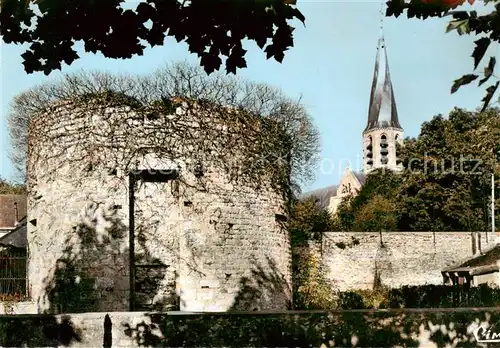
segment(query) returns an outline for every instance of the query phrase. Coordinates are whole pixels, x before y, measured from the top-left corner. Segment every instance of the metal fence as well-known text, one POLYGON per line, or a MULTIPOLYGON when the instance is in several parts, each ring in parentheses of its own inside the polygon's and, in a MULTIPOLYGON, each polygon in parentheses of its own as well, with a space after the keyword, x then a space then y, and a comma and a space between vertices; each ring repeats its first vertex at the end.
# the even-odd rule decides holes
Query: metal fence
POLYGON ((25 296, 27 287, 27 258, 26 251, 21 249, 9 249, 0 250, 0 295, 16 295, 25 296))

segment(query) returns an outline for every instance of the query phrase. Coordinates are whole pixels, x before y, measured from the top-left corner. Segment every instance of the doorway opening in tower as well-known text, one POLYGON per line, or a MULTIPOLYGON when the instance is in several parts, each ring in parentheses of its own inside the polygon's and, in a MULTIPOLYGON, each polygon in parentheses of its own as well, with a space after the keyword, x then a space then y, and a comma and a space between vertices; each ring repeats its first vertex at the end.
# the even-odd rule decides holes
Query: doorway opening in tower
POLYGON ((129 216, 130 230, 134 232, 129 234, 130 268, 130 311, 165 310, 180 310, 180 300, 176 294, 177 266, 177 259, 179 251, 178 241, 174 232, 179 213, 176 209, 178 198, 175 192, 175 182, 179 175, 177 170, 143 170, 129 174, 129 216))

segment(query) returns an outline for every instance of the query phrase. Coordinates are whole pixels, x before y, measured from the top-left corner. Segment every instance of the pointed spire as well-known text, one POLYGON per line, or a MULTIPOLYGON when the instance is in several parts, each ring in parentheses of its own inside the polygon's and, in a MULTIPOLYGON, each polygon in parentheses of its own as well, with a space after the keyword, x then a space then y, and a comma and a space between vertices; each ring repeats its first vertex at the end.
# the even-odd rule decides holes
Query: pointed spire
POLYGON ((384 3, 382 1, 380 28, 380 33, 377 50, 373 80, 370 99, 368 121, 365 132, 371 129, 385 127, 392 127, 402 129, 399 122, 392 84, 390 76, 387 54, 384 37, 383 24, 384 13, 383 8, 384 3))

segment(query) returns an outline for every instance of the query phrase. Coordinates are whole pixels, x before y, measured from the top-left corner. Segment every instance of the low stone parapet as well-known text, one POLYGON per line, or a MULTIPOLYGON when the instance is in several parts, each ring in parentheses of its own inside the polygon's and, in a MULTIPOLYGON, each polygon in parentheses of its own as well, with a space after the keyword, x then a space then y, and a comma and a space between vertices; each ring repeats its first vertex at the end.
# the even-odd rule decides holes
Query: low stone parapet
POLYGON ((27 346, 116 347, 182 347, 278 347, 331 347, 335 346, 380 347, 408 346, 412 347, 457 346, 476 346, 480 344, 476 339, 500 339, 500 324, 497 330, 494 325, 500 322, 500 308, 458 308, 450 309, 357 310, 334 311, 241 312, 227 313, 186 313, 178 312, 156 313, 123 312, 105 313, 88 313, 69 315, 22 315, 0 316, 0 346, 27 346))
POLYGON ((0 301, 0 315, 23 314, 37 314, 38 312, 37 303, 28 301, 18 302, 0 301))

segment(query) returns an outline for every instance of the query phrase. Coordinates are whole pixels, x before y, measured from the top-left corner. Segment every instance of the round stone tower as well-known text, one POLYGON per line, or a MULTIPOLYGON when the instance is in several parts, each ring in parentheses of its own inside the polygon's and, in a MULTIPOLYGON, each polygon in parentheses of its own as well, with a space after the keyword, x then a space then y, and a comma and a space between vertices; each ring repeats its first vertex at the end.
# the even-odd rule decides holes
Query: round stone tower
POLYGON ((278 125, 253 115, 207 103, 183 100, 163 101, 147 107, 130 98, 113 94, 57 103, 31 121, 29 132, 28 167, 28 232, 29 256, 28 273, 31 295, 38 303, 40 312, 68 312, 157 310, 211 311, 287 309, 291 302, 291 259, 289 234, 283 226, 286 215, 288 169, 286 142, 278 125))

